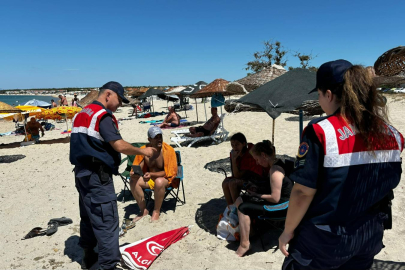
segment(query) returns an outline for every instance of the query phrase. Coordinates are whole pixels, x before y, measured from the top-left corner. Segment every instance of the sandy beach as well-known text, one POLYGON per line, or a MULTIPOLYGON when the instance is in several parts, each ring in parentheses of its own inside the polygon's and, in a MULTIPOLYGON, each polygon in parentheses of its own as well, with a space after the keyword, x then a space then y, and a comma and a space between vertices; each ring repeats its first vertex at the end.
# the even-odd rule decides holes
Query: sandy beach
MULTIPOLYGON (((0 163, 0 220, 1 226, 0 239, 0 269, 79 269, 83 250, 78 246, 79 234, 79 216, 78 195, 74 182, 73 167, 69 161, 69 140, 67 134, 60 134, 67 129, 66 123, 50 122, 56 125, 56 130, 46 132, 41 144, 22 147, 16 145, 23 140, 23 136, 0 136, 0 156, 9 155, 22 155, 26 157, 12 163, 0 163), (26 240, 20 239, 34 227, 46 227, 48 220, 64 216, 72 218, 73 224, 59 228, 55 235, 38 237, 26 240)), ((197 147, 174 148, 181 151, 184 170, 184 182, 187 204, 174 206, 174 200, 164 202, 161 217, 159 223, 149 223, 150 217, 144 218, 120 240, 120 244, 129 243, 180 227, 192 225, 190 234, 164 251, 160 257, 151 265, 151 269, 280 269, 284 258, 280 251, 276 249, 279 232, 268 233, 263 236, 263 241, 257 236, 252 236, 252 250, 247 256, 240 258, 234 255, 239 243, 222 241, 216 238, 216 226, 219 214, 223 212, 226 205, 222 192, 221 185, 224 175, 203 168, 207 163, 229 157, 230 141, 216 145, 204 144, 197 147)), ((385 232, 384 241, 385 247, 376 257, 375 269, 405 269, 404 249, 405 245, 405 200, 404 181, 401 181, 395 192, 395 198, 393 202, 393 229, 385 232)), ((226 114, 224 121, 225 129, 231 133, 241 132, 245 134, 249 142, 256 143, 265 139, 271 139, 272 119, 264 112, 243 112, 235 114, 226 114)), ((283 114, 275 122, 275 146, 279 155, 295 156, 299 143, 299 124, 297 115, 283 114)), ((150 125, 138 123, 141 119, 120 120, 119 126, 123 139, 129 142, 147 142, 147 131, 150 125)), ((405 99, 395 95, 387 97, 391 123, 405 135, 405 99)), ((138 208, 134 199, 127 194, 125 203, 122 202, 122 191, 124 186, 119 176, 114 176, 115 188, 118 198, 119 220, 137 214, 138 208)), ((0 133, 14 130, 14 123, 0 121, 0 133)), ((167 111, 167 101, 154 100, 155 111, 167 111)), ((116 115, 117 119, 126 118, 133 108, 124 106, 116 115)), ((205 121, 204 106, 198 103, 199 122, 205 121)), ((170 140, 172 128, 163 130, 165 142, 172 144, 170 140)), ((187 111, 188 121, 197 121, 196 110, 187 111)), ((306 117, 304 127, 310 120, 316 117, 306 117)), ((163 119, 164 115, 149 119, 157 120, 163 119)), ((207 116, 209 119, 209 106, 207 102, 207 116)), ((184 112, 180 112, 181 117, 185 116, 184 112)), ((149 210, 154 206, 148 204, 149 210)), ((121 171, 126 167, 122 164, 121 171)))

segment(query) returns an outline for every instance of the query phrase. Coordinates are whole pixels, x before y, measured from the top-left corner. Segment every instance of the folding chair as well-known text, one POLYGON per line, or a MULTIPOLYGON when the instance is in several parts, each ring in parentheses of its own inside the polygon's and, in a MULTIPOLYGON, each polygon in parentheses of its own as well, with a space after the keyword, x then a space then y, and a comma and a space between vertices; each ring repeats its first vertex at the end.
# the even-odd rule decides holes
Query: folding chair
MULTIPOLYGON (((179 182, 178 188, 174 188, 170 186, 166 188, 166 192, 164 197, 164 201, 166 198, 169 194, 174 198, 176 199, 176 206, 178 201, 179 202, 183 205, 186 203, 184 187, 183 182, 183 167, 181 163, 181 156, 180 151, 175 151, 177 160, 177 163, 178 169, 176 178, 172 181, 175 181, 177 178, 179 182), (183 194, 183 200, 179 198, 179 194, 180 188, 183 194), (174 190, 177 189, 177 192, 174 190)), ((151 189, 144 189, 144 193, 146 204, 151 200, 152 200, 152 196, 153 190, 151 189)))
MULTIPOLYGON (((135 157, 135 155, 128 155, 128 156, 121 160, 121 165, 126 162, 127 164, 126 168, 125 169, 122 173, 119 173, 119 175, 122 180, 124 184, 123 197, 122 202, 126 203, 125 202, 125 192, 126 190, 130 191, 130 189, 128 186, 130 178, 130 172, 132 168, 131 167, 134 161, 135 157)), ((135 147, 140 147, 148 143, 132 143, 131 145, 135 147)))

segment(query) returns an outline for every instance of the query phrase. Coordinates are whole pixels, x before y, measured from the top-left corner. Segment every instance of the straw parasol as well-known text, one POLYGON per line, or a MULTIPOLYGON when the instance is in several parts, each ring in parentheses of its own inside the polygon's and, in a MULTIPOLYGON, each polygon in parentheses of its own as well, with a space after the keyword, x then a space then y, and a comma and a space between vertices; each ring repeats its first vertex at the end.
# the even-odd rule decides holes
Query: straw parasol
POLYGON ((228 81, 220 78, 216 79, 212 82, 200 90, 190 95, 191 98, 200 98, 209 97, 213 95, 213 94, 220 93, 224 95, 228 95, 230 94, 226 92, 226 87, 229 83, 228 81))
POLYGON ((130 92, 129 93, 130 96, 133 97, 138 97, 145 93, 150 88, 145 87, 142 87, 138 88, 133 88, 135 89, 130 92))
POLYGON ((405 46, 399 46, 389 50, 384 53, 378 58, 374 64, 374 68, 377 75, 382 76, 390 76, 401 75, 399 74, 405 75, 405 46))
POLYGON ((19 113, 23 112, 21 110, 10 105, 3 102, 0 102, 0 113, 19 113))
POLYGON ((91 90, 85 97, 78 101, 78 105, 83 108, 88 105, 92 103, 93 101, 97 99, 99 91, 97 90, 91 90))
POLYGON ((392 77, 384 76, 375 76, 373 79, 376 86, 377 87, 385 86, 388 87, 396 87, 402 84, 405 84, 405 76, 390 76, 392 77))
POLYGON ((287 72, 282 66, 277 65, 273 65, 270 67, 266 68, 261 71, 243 78, 235 81, 243 85, 248 92, 250 92, 256 89, 262 85, 274 79, 287 72))
POLYGON ((248 92, 244 86, 244 85, 241 84, 235 81, 230 83, 226 86, 226 92, 230 95, 244 95, 248 93, 248 92))

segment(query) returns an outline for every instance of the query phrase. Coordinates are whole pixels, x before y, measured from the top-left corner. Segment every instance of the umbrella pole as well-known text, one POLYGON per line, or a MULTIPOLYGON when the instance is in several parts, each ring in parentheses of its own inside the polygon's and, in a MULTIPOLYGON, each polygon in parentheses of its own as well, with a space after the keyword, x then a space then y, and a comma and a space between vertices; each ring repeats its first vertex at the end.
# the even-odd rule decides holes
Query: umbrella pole
POLYGON ((196 99, 195 97, 196 110, 197 120, 197 124, 198 122, 198 116, 197 103, 196 99))
POLYGON ((274 139, 275 125, 275 119, 273 119, 272 132, 272 141, 274 147, 274 139))
POLYGON ((206 120, 207 122, 207 115, 206 108, 206 104, 204 101, 204 107, 206 120))
POLYGON ((152 104, 152 108, 154 114, 154 109, 153 100, 153 96, 151 96, 152 104))
POLYGON ((183 104, 183 106, 185 114, 185 118, 187 118, 186 107, 184 103, 186 102, 182 102, 183 104))
POLYGON ((25 141, 28 142, 27 134, 26 127, 26 120, 24 115, 24 125, 25 137, 25 141))
MULTIPOLYGON (((67 133, 69 129, 68 127, 67 116, 65 113, 65 120, 67 127, 67 133)), ((70 137, 70 135, 68 132, 68 137, 70 137)))

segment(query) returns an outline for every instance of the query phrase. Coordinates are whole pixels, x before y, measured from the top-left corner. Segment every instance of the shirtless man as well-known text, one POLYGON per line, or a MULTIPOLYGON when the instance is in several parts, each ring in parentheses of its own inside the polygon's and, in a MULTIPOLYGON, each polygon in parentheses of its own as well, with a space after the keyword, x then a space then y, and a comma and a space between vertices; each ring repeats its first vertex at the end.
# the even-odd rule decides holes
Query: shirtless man
POLYGON ((57 107, 57 104, 56 103, 52 98, 51 103, 51 108, 53 108, 57 107))
POLYGON ((208 136, 212 134, 217 128, 220 122, 220 119, 217 113, 217 108, 212 106, 211 111, 212 116, 203 126, 193 127, 189 128, 190 134, 187 134, 187 136, 192 137, 199 137, 208 136))
POLYGON ((58 96, 60 99, 60 106, 68 106, 68 102, 65 96, 60 95, 58 96))
POLYGON ((41 131, 43 137, 44 135, 44 130, 40 123, 37 122, 33 116, 30 120, 31 121, 27 123, 26 126, 27 133, 31 134, 31 138, 37 143, 39 142, 39 137, 40 139, 39 132, 39 128, 41 131))
POLYGON ((143 189, 153 189, 155 200, 154 209, 152 214, 151 221, 158 221, 160 214, 160 210, 165 194, 166 188, 169 184, 168 179, 165 178, 166 174, 164 168, 164 163, 162 147, 163 143, 162 131, 159 127, 153 126, 148 131, 148 137, 149 143, 145 147, 151 147, 157 150, 152 157, 144 157, 143 161, 139 165, 144 172, 144 166, 147 166, 147 172, 145 172, 143 176, 138 175, 131 171, 130 189, 140 209, 139 214, 132 221, 136 222, 145 216, 149 214, 149 212, 146 208, 146 206, 143 189))
POLYGON ((180 120, 178 115, 175 111, 174 107, 173 106, 169 106, 168 108, 169 112, 167 116, 165 118, 162 124, 161 124, 157 126, 161 128, 166 127, 178 127, 180 123, 180 120))

